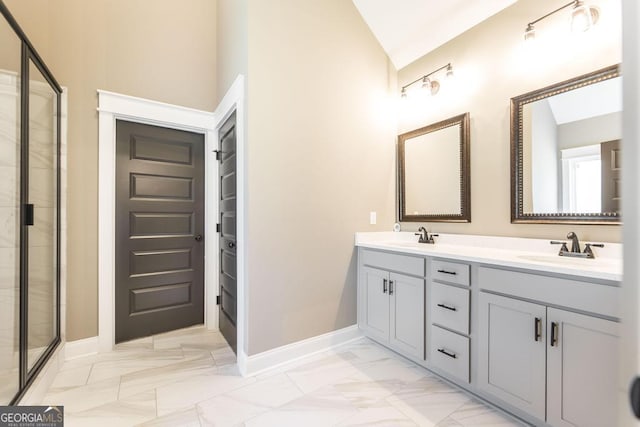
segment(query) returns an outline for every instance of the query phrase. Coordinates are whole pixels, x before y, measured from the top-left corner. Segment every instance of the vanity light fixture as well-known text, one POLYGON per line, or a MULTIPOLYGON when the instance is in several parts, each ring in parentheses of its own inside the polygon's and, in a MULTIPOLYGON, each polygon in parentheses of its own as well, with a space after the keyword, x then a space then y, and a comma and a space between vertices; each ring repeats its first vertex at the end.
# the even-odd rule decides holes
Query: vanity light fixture
POLYGON ((556 13, 568 7, 572 6, 572 9, 570 17, 570 27, 573 32, 581 32, 588 31, 598 21, 599 15, 599 11, 597 7, 585 4, 584 0, 574 0, 535 20, 528 23, 524 35, 525 42, 535 39, 535 24, 556 13))
POLYGON ((421 81, 421 89, 425 91, 432 96, 437 94, 439 91, 441 86, 439 81, 433 77, 437 73, 443 70, 446 70, 445 76, 448 80, 453 77, 453 69, 451 63, 449 63, 429 73, 424 75, 409 83, 401 88, 401 98, 408 98, 408 89, 413 85, 421 81))

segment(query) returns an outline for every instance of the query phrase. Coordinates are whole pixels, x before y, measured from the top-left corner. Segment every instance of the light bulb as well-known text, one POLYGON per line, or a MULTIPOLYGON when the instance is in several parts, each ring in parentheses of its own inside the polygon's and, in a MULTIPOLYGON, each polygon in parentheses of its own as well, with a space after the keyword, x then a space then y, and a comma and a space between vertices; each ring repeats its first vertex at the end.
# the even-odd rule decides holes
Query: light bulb
POLYGON ((430 88, 430 93, 433 97, 434 96, 439 92, 440 88, 440 84, 438 81, 434 79, 431 83, 430 88))
POLYGON ((595 7, 585 5, 583 1, 577 1, 571 13, 571 32, 584 32, 589 30, 597 21, 599 17, 599 10, 595 7))

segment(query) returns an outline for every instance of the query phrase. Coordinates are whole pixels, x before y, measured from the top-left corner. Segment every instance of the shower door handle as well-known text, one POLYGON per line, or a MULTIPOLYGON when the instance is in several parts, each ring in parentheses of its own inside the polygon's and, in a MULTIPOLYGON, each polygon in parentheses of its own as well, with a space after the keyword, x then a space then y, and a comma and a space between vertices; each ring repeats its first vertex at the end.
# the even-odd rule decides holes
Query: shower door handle
POLYGON ((34 224, 34 205, 32 204, 25 204, 24 215, 24 225, 27 226, 33 226, 34 224))

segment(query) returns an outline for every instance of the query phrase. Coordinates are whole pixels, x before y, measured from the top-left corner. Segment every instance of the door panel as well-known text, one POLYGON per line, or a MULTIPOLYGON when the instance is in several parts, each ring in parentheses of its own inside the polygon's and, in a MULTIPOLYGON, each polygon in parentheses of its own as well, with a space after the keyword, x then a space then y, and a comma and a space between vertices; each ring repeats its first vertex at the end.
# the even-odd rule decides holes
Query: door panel
POLYGON ((219 141, 218 150, 220 158, 219 173, 220 184, 219 193, 220 233, 219 245, 220 249, 219 304, 219 329, 232 349, 236 352, 237 334, 236 326, 237 322, 237 257, 236 246, 237 242, 236 229, 236 120, 235 112, 222 126, 219 131, 219 141))
POLYGON ((118 121, 116 127, 116 180, 116 342, 132 339, 202 323, 204 319, 204 251, 202 235, 204 228, 204 135, 124 121, 118 121))
POLYGON ((402 352, 420 359, 424 360, 425 294, 425 280, 393 273, 390 273, 389 295, 391 308, 390 313, 390 344, 402 352))
POLYGON ((601 189, 602 195, 602 212, 620 212, 621 188, 621 167, 622 161, 621 154, 620 139, 601 143, 601 173, 602 185, 601 189))
POLYGON ((33 204, 34 224, 27 227, 27 266, 26 279, 28 283, 27 348, 28 369, 31 369, 52 343, 57 336, 57 315, 56 311, 57 295, 57 177, 57 95, 37 66, 29 60, 29 140, 27 145, 28 153, 28 203, 33 204))
POLYGON ((553 426, 562 427, 578 426, 583 427, 595 427, 609 425, 619 425, 615 422, 617 406, 616 397, 617 376, 613 374, 618 361, 618 323, 552 308, 548 308, 548 331, 555 323, 558 332, 557 343, 548 346, 547 355, 547 422, 553 426))
POLYGON ((388 287, 389 273, 385 271, 369 267, 363 267, 364 279, 363 283, 365 295, 364 300, 364 323, 362 326, 369 335, 383 342, 388 342, 389 338, 389 325, 390 313, 388 287))
POLYGON ((479 387, 506 402, 531 414, 540 419, 545 419, 545 356, 546 346, 545 341, 546 307, 528 302, 481 292, 479 297, 480 311, 478 368, 479 387))

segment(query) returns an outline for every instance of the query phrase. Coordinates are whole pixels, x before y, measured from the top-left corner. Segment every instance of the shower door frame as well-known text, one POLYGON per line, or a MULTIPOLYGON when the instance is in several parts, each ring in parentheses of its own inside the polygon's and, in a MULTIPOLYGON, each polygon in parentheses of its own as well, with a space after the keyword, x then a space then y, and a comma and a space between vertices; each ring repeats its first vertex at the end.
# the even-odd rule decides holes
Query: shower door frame
POLYGON ((62 89, 17 22, 11 14, 4 3, 0 0, 0 12, 22 43, 20 79, 20 236, 20 274, 19 287, 20 291, 19 312, 19 386, 18 391, 8 405, 14 405, 19 402, 61 342, 61 314, 60 310, 61 304, 60 266, 61 254, 61 205, 61 173, 62 89), (55 283, 54 338, 30 369, 28 365, 28 292, 29 288, 28 275, 28 231, 26 221, 29 181, 29 67, 31 63, 37 68, 55 93, 56 117, 56 132, 55 136, 56 152, 55 160, 56 174, 56 180, 55 209, 56 215, 54 248, 56 252, 54 279, 55 283))

